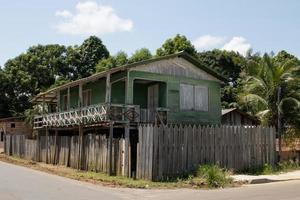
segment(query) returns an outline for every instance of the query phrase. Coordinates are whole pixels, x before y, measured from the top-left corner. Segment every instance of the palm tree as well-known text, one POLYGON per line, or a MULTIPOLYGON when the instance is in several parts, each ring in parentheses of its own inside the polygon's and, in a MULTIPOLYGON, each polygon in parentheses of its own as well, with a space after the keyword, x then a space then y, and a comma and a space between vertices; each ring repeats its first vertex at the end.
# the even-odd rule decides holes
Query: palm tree
MULTIPOLYGON (((284 62, 279 62, 271 56, 266 54, 260 59, 254 59, 249 61, 245 70, 241 76, 242 78, 242 84, 241 91, 239 94, 239 104, 253 115, 258 117, 264 125, 273 125, 277 127, 279 134, 280 144, 281 142, 281 127, 288 124, 294 126, 299 126, 300 118, 300 89, 299 85, 300 73, 300 69, 297 62, 293 59, 288 59, 284 62)), ((281 144, 279 148, 281 149, 281 144)))

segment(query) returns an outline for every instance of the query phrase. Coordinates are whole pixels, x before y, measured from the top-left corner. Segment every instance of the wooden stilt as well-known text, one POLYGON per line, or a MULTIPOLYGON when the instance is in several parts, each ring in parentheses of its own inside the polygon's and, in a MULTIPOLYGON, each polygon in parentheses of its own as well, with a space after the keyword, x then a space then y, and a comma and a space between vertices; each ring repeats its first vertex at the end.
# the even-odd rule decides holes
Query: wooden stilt
POLYGON ((57 164, 58 163, 58 159, 56 158, 58 158, 57 154, 58 156, 57 142, 57 138, 58 132, 59 131, 55 130, 55 134, 54 145, 54 155, 53 164, 57 164))
POLYGON ((124 176, 130 177, 130 175, 129 168, 130 170, 129 163, 129 145, 130 141, 129 130, 129 124, 126 124, 125 127, 125 154, 124 152, 125 160, 125 167, 124 165, 125 170, 123 171, 125 171, 124 176))
POLYGON ((47 125, 45 129, 46 131, 46 162, 48 165, 49 161, 48 154, 49 150, 48 152, 49 144, 48 140, 49 136, 49 131, 47 125))
POLYGON ((82 167, 82 161, 83 145, 83 129, 82 125, 79 125, 79 130, 78 145, 78 169, 81 169, 82 167))
POLYGON ((113 157, 112 153, 113 137, 113 124, 114 123, 110 122, 109 137, 109 175, 112 175, 113 171, 112 167, 113 157))

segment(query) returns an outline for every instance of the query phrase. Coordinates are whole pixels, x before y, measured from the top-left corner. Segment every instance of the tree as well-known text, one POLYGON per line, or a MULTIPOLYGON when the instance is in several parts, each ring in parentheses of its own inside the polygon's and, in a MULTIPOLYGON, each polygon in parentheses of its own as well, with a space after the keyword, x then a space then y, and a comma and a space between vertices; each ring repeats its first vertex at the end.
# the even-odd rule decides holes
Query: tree
POLYGON ((125 65, 128 63, 128 58, 127 54, 123 51, 119 51, 114 57, 115 58, 115 62, 116 66, 120 66, 125 65))
POLYGON ((8 80, 6 75, 4 71, 0 68, 0 118, 6 117, 10 116, 9 107, 10 106, 8 96, 7 98, 7 93, 6 93, 8 85, 8 80))
POLYGON ((208 67, 213 69, 228 78, 229 82, 222 86, 222 103, 223 107, 229 107, 236 106, 237 98, 237 87, 239 79, 239 76, 242 70, 246 63, 245 58, 239 54, 232 51, 231 52, 223 50, 213 50, 211 51, 201 52, 197 54, 197 59, 198 57, 199 62, 208 67))
POLYGON ((7 84, 5 88, 6 89, 1 92, 5 94, 9 101, 9 115, 17 115, 21 113, 25 110, 31 107, 31 103, 28 101, 31 97, 47 89, 55 82, 56 78, 61 77, 69 77, 72 70, 69 67, 66 62, 66 55, 67 51, 65 47, 60 45, 38 45, 29 48, 26 52, 14 58, 7 61, 4 66, 4 72, 6 79, 7 84))
POLYGON ((152 58, 152 54, 151 54, 150 50, 149 50, 146 48, 142 48, 140 49, 135 51, 133 55, 129 58, 128 63, 132 63, 141 61, 146 60, 152 58))
POLYGON ((177 53, 181 51, 184 51, 190 54, 191 55, 196 56, 197 51, 190 41, 184 36, 179 34, 177 34, 174 38, 170 38, 166 40, 162 46, 156 50, 156 55, 159 56, 163 56, 172 54, 177 53))
POLYGON ((121 51, 119 51, 115 56, 111 56, 107 58, 105 58, 99 61, 99 62, 96 66, 96 72, 100 72, 120 66, 124 65, 128 63, 127 54, 125 52, 121 51))
POLYGON ((281 125, 288 124, 294 126, 298 126, 300 120, 299 116, 300 106, 300 92, 299 81, 300 69, 297 63, 293 60, 287 59, 284 63, 284 60, 278 62, 277 58, 266 54, 258 61, 249 60, 243 76, 242 75, 241 91, 239 94, 239 104, 242 106, 252 114, 258 116, 264 124, 273 125, 277 126, 280 130, 281 125), (284 119, 280 117, 280 113, 284 115, 284 119))
POLYGON ((105 71, 112 68, 116 67, 116 62, 114 57, 110 56, 110 57, 100 60, 98 64, 96 66, 96 72, 100 72, 105 71))
POLYGON ((100 60, 104 59, 109 57, 109 52, 106 47, 99 38, 95 36, 92 36, 87 39, 77 48, 72 53, 73 60, 75 68, 74 74, 74 78, 72 79, 76 79, 86 77, 92 75, 96 70, 96 66, 100 60))

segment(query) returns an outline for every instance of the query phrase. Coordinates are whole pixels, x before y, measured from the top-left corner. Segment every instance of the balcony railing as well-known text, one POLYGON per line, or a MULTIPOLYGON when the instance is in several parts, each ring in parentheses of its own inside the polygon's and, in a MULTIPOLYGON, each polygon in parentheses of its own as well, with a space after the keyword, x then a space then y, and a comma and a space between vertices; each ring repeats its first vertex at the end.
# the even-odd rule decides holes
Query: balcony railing
POLYGON ((120 121, 139 122, 139 113, 140 111, 139 106, 135 105, 111 104, 96 104, 90 106, 74 109, 67 111, 52 113, 36 116, 34 118, 34 128, 51 127, 65 127, 77 125, 81 124, 85 125, 103 122, 114 121, 120 121))
POLYGON ((80 124, 85 125, 111 121, 118 122, 148 123, 167 124, 167 114, 168 110, 166 108, 144 109, 140 109, 139 105, 110 104, 96 104, 90 106, 74 109, 67 111, 52 113, 36 116, 34 118, 34 128, 36 129, 44 127, 68 127, 78 125, 80 124))

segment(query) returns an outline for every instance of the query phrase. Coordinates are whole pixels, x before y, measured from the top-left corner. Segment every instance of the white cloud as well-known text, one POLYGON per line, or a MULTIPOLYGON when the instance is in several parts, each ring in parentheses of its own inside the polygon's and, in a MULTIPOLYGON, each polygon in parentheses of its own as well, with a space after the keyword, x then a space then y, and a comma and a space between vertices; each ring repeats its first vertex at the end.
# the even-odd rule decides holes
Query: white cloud
POLYGON ((61 11, 57 11, 55 14, 55 16, 67 18, 72 17, 72 13, 67 10, 63 10, 61 11))
POLYGON ((233 37, 230 41, 225 44, 224 45, 222 48, 223 50, 239 52, 241 55, 245 56, 247 52, 251 47, 250 43, 248 43, 246 39, 242 37, 233 37))
POLYGON ((224 44, 225 40, 225 37, 214 36, 210 35, 204 35, 199 37, 193 41, 193 45, 199 50, 210 50, 215 48, 220 47, 220 45, 224 44))
POLYGON ((220 36, 204 35, 197 38, 192 42, 193 44, 196 48, 197 49, 201 51, 216 49, 220 49, 230 51, 234 51, 239 53, 244 56, 246 55, 247 51, 251 48, 251 44, 243 37, 239 36, 232 37, 229 41, 226 37, 220 36))
POLYGON ((117 15, 115 10, 110 6, 98 4, 93 1, 89 1, 85 2, 79 2, 76 6, 76 13, 72 14, 70 11, 66 10, 56 12, 56 16, 64 18, 56 27, 57 30, 62 33, 77 35, 101 35, 114 32, 121 31, 128 31, 132 30, 133 26, 133 22, 129 19, 125 19, 121 18, 117 15))

